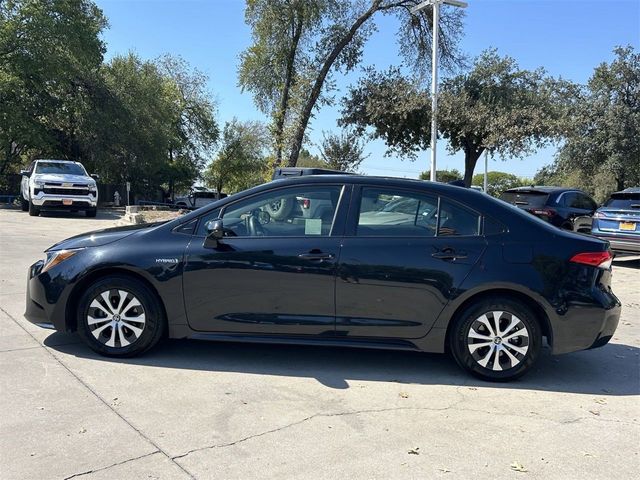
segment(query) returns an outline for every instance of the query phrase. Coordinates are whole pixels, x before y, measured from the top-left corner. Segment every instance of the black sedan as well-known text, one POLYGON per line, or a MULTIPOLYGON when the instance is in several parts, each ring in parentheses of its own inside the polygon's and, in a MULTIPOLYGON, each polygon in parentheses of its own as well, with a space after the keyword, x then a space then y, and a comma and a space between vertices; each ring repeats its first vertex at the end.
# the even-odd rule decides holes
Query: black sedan
POLYGON ((156 345, 162 336, 233 341, 296 343, 451 352, 458 363, 473 374, 489 380, 509 380, 524 374, 538 360, 544 336, 555 354, 605 346, 617 327, 621 305, 611 290, 611 255, 607 242, 558 229, 518 209, 471 189, 420 181, 347 175, 313 175, 274 181, 226 198, 166 223, 103 230, 74 237, 54 245, 29 270, 26 316, 31 322, 61 331, 77 331, 91 349, 105 355, 120 357, 137 355, 156 345))

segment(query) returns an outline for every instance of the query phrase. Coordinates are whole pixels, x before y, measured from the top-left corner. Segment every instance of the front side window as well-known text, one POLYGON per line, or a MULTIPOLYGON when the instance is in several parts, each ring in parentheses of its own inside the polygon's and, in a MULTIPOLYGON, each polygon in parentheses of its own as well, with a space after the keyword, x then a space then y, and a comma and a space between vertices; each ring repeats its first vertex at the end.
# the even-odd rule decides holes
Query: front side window
POLYGON ((394 191, 382 188, 371 188, 367 187, 362 190, 360 209, 357 230, 357 236, 435 236, 437 221, 437 198, 419 193, 394 191))
POLYGON ((300 237, 329 236, 331 232, 341 192, 343 186, 331 185, 308 186, 279 189, 257 195, 230 205, 224 209, 222 217, 225 230, 229 236, 250 237, 300 237))

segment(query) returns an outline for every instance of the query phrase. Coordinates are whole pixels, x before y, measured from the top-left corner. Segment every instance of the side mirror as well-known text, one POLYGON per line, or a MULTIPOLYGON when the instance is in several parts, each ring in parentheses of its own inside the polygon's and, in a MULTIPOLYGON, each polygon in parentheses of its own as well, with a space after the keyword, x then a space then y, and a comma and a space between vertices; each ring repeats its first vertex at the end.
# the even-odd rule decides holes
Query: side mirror
POLYGON ((97 174, 93 174, 89 175, 95 180, 98 181, 100 178, 101 177, 97 174))
POLYGON ((210 248, 214 248, 218 246, 218 242, 224 237, 224 230, 223 223, 222 219, 216 219, 210 221, 206 223, 205 227, 207 232, 207 236, 205 240, 204 246, 210 248))
POLYGON ((30 175, 30 174, 29 170, 20 170, 20 175, 29 177, 30 175))

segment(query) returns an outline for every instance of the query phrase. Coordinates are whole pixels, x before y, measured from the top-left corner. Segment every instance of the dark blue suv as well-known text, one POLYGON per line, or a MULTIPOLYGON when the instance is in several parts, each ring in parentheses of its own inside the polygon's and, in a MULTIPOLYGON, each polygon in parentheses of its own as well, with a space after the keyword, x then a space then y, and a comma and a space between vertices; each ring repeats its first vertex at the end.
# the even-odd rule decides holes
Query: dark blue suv
POLYGON ((529 187, 520 187, 507 190, 501 195, 500 199, 516 206, 562 229, 586 233, 591 233, 591 218, 598 207, 596 203, 589 195, 582 191, 570 188, 549 186, 531 186, 529 187))
POLYGON ((609 241, 612 249, 617 253, 639 255, 640 251, 640 188, 636 187, 613 193, 600 209, 596 211, 593 217, 592 234, 601 239, 609 241))

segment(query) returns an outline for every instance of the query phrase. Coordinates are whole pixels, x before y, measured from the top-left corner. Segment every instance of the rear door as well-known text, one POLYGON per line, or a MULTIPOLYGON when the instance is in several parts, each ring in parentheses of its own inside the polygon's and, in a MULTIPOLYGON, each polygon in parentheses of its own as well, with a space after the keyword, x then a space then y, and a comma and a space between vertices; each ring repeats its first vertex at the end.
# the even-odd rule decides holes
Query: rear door
POLYGON ((345 237, 343 241, 336 285, 336 334, 358 337, 419 338, 426 335, 442 310, 484 251, 486 242, 480 234, 481 216, 476 212, 452 200, 419 191, 403 190, 386 187, 364 186, 355 189, 345 237))
POLYGON ((339 205, 348 201, 347 188, 341 184, 312 184, 279 188, 239 200, 202 217, 196 234, 189 245, 183 281, 186 308, 190 327, 198 331, 261 334, 306 335, 333 334, 335 329, 335 279, 344 215, 339 205), (206 222, 222 216, 226 235, 214 246, 205 243, 206 222))

